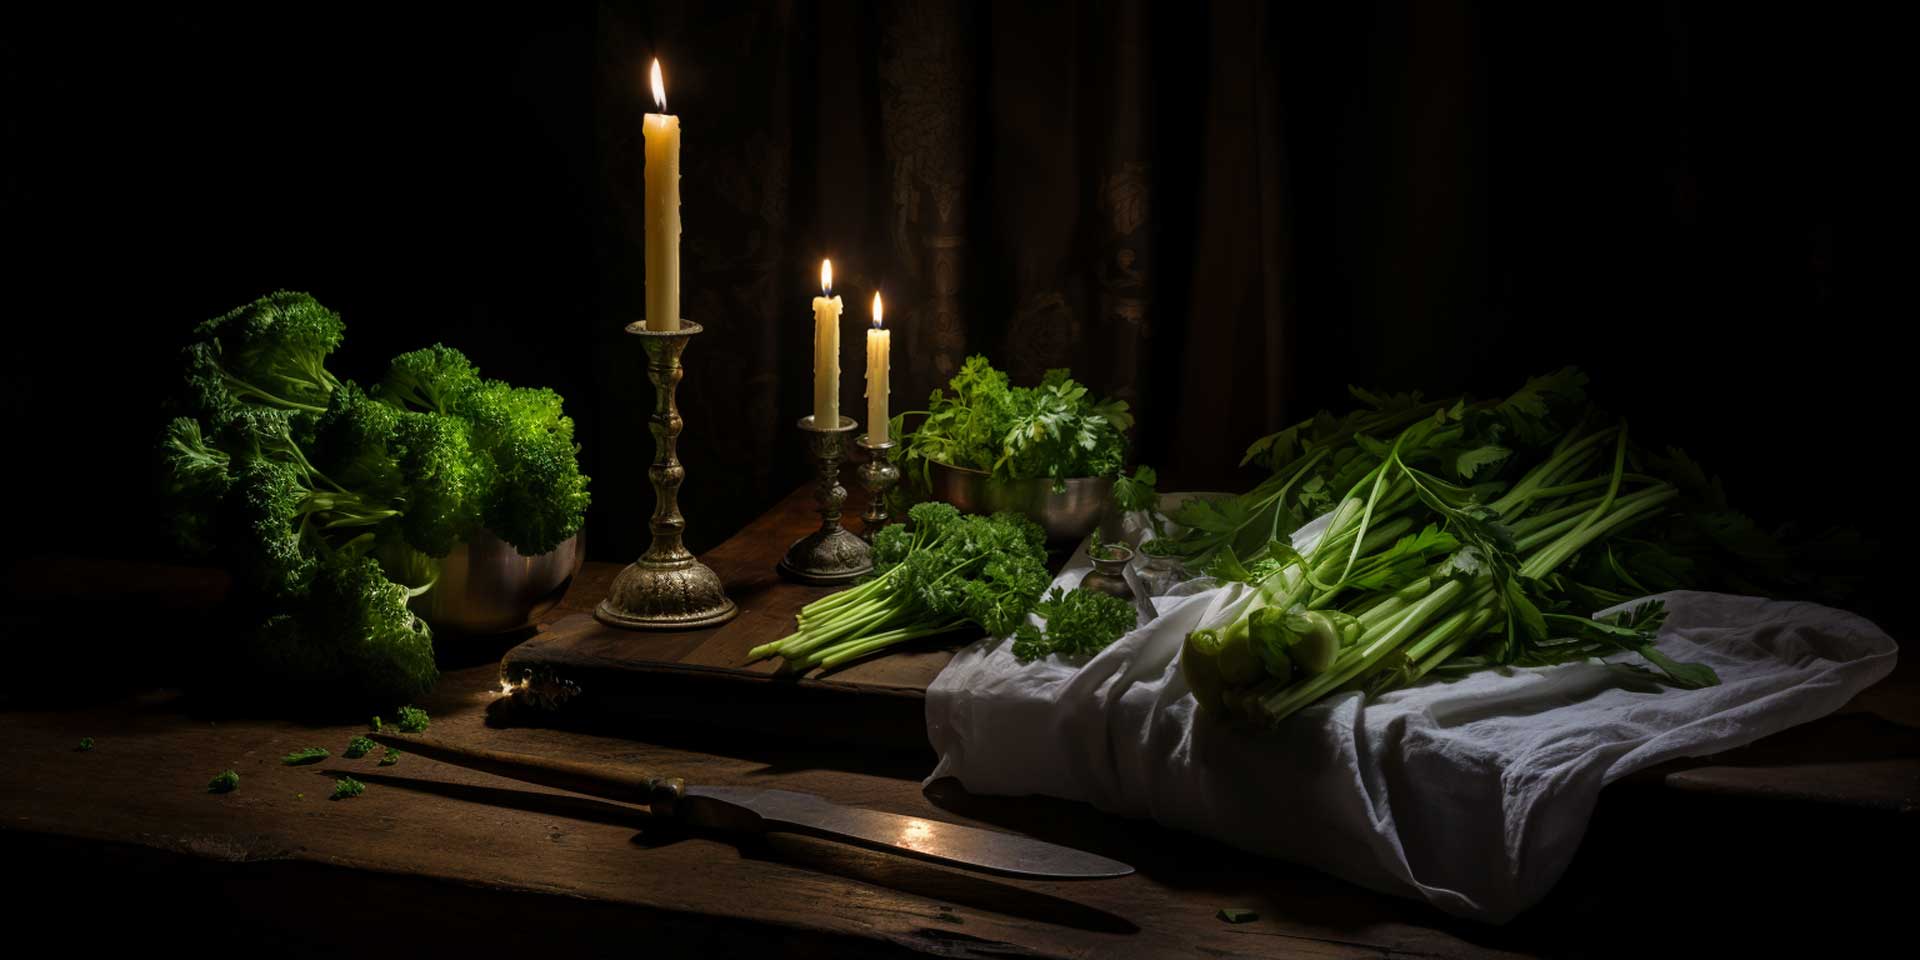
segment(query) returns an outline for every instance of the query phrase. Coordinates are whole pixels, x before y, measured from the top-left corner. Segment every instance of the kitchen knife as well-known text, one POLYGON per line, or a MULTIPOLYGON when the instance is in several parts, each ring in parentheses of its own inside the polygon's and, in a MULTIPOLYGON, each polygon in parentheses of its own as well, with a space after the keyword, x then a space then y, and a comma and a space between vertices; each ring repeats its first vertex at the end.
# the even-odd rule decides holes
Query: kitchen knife
POLYGON ((679 778, 658 776, 628 767, 576 762, 457 745, 434 738, 381 732, 368 735, 377 742, 413 754, 522 781, 623 802, 647 805, 655 815, 673 818, 693 826, 726 832, 800 834, 993 873, 1037 879, 1092 879, 1124 876, 1133 872, 1129 865, 1085 852, 1017 835, 837 804, 811 794, 754 787, 688 786, 679 778))

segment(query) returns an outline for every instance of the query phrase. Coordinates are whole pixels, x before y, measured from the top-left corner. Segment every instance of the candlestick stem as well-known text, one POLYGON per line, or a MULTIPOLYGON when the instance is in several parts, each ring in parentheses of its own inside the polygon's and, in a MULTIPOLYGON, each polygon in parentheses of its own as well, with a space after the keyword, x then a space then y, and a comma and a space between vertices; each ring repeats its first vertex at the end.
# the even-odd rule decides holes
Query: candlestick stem
POLYGON ((595 609, 595 617, 608 625, 632 629, 680 630, 719 625, 732 619, 739 611, 716 574, 684 548, 685 521, 676 500, 686 472, 677 458, 677 440, 684 427, 676 402, 677 387, 685 374, 680 360, 690 338, 703 330, 699 324, 683 322, 677 330, 648 330, 642 322, 628 325, 627 333, 641 337, 648 357, 647 372, 655 393, 655 405, 649 423, 655 446, 655 458, 648 471, 656 499, 650 523, 652 540, 646 552, 617 576, 606 598, 595 609))
POLYGON ((869 494, 868 506, 863 516, 863 537, 871 542, 875 534, 890 519, 887 501, 891 490, 898 482, 900 475, 899 468, 890 461, 890 452, 897 445, 891 440, 878 443, 870 442, 868 433, 856 438, 856 444, 869 454, 869 460, 858 469, 863 485, 869 494))
POLYGON ((815 462, 817 478, 815 498, 822 520, 820 528, 795 542, 779 564, 780 572, 792 579, 811 584, 839 584, 855 579, 872 571, 871 551, 867 543, 841 525, 842 508, 848 491, 839 482, 840 464, 845 457, 844 444, 846 436, 858 428, 857 422, 843 415, 830 427, 818 424, 812 415, 800 419, 798 425, 807 438, 809 455, 815 462))

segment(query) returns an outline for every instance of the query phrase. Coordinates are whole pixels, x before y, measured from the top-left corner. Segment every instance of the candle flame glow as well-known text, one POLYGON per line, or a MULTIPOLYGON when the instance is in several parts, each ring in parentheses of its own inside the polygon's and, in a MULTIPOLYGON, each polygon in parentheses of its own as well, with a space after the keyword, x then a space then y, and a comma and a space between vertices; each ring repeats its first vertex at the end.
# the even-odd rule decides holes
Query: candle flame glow
POLYGON ((830 259, 823 259, 821 269, 821 285, 823 294, 830 294, 831 290, 833 273, 830 259))
POLYGON ((878 329, 882 327, 883 309, 881 296, 880 292, 876 291, 873 298, 872 305, 872 327, 878 329))
POLYGON ((651 64, 651 84, 653 96, 661 112, 666 113, 666 102, 662 70, 657 57, 651 64))

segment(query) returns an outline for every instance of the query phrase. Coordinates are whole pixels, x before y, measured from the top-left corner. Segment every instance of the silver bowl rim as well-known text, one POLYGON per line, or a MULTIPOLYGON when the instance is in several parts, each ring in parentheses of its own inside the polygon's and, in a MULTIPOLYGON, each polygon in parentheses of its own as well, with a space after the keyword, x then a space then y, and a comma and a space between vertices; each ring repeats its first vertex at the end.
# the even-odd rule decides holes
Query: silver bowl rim
MULTIPOLYGON (((1002 480, 996 480, 990 472, 977 469, 949 464, 929 457, 926 462, 936 466, 959 473, 985 478, 990 482, 999 482, 1005 484, 1028 483, 1052 483, 1055 478, 1047 477, 1036 477, 1002 480)), ((1060 482, 1067 484, 1106 481, 1114 479, 1104 475, 1085 475, 1076 477, 1060 478, 1060 482)))

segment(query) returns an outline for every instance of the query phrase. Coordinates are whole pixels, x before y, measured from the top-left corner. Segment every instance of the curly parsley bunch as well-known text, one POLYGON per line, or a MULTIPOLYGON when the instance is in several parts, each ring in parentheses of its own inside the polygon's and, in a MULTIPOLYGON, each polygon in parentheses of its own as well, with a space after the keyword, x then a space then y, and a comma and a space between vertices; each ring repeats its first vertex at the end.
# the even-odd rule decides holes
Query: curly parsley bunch
POLYGON ((393 701, 424 693, 437 679, 429 628, 409 610, 408 600, 432 588, 440 557, 484 527, 530 555, 547 552, 579 530, 589 498, 575 455, 572 424, 555 393, 484 380, 461 353, 441 345, 396 357, 383 383, 369 391, 331 374, 324 364, 343 339, 342 319, 306 294, 281 291, 199 324, 181 359, 184 374, 160 442, 161 479, 176 540, 186 552, 223 561, 240 585, 229 608, 243 642, 220 653, 211 683, 276 679, 276 698, 393 701))

